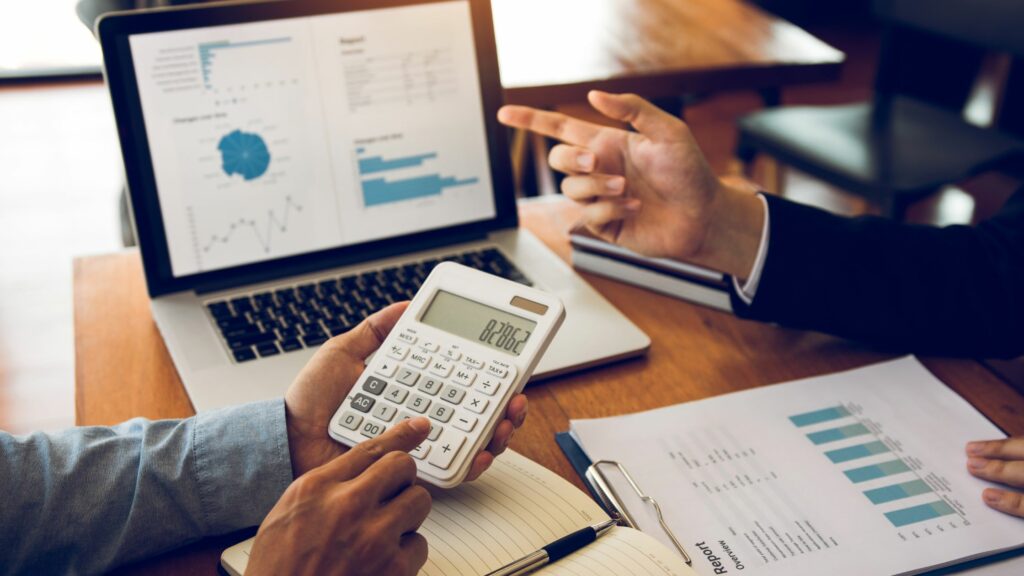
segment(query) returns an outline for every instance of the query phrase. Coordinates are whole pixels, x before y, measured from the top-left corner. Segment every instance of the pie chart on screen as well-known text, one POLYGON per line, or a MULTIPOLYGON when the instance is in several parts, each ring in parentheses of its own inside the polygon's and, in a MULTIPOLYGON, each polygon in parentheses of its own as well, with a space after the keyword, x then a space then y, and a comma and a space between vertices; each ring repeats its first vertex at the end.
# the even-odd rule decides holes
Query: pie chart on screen
POLYGON ((271 158, 269 150, 264 140, 259 134, 236 129, 220 138, 218 149, 221 153, 222 169, 227 176, 239 175, 246 181, 251 181, 259 178, 267 171, 271 158))

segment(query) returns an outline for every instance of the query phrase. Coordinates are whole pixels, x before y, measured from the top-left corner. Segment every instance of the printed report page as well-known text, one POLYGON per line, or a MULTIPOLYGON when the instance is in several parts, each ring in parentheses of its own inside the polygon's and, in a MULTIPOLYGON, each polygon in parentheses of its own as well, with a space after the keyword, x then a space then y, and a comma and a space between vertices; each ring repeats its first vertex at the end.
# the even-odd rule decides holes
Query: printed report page
MULTIPOLYGON (((986 508, 980 495, 988 484, 967 474, 964 447, 969 440, 1003 438, 1003 433, 911 357, 853 371, 752 390, 621 417, 572 421, 572 431, 590 458, 620 461, 645 491, 660 503, 667 521, 694 560, 698 574, 805 575, 853 576, 912 573, 985 553, 1024 545, 1024 521, 986 508)), ((613 471, 607 475, 645 532, 670 545, 650 508, 634 497, 629 486, 613 471)))
POLYGON ((135 35, 130 40, 157 190, 175 277, 486 219, 495 215, 482 103, 468 1, 459 1, 135 35))

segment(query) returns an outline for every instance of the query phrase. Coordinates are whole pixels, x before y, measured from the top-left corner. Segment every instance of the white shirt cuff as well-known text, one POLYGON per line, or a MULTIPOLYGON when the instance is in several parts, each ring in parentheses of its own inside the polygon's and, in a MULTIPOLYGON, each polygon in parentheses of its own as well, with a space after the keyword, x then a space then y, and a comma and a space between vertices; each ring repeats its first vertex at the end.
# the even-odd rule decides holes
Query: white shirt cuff
POLYGON ((757 288, 759 284, 765 262, 768 249, 769 237, 769 228, 770 224, 768 204, 766 199, 762 194, 758 194, 758 198, 762 201, 764 208, 764 220, 759 247, 755 259, 753 266, 745 282, 741 286, 738 279, 733 276, 733 284, 739 298, 747 305, 751 305, 756 295, 757 288))

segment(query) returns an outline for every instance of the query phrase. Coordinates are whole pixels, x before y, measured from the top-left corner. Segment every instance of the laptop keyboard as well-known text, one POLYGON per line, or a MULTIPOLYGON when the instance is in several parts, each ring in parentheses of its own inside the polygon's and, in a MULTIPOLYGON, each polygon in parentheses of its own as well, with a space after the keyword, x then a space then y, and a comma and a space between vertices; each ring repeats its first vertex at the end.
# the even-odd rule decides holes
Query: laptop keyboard
POLYGON ((321 345, 329 338, 345 332, 355 326, 370 314, 392 303, 411 299, 434 267, 442 261, 452 261, 527 285, 532 285, 529 279, 497 249, 487 248, 371 271, 269 290, 227 299, 208 302, 206 306, 222 337, 236 362, 243 362, 321 345))

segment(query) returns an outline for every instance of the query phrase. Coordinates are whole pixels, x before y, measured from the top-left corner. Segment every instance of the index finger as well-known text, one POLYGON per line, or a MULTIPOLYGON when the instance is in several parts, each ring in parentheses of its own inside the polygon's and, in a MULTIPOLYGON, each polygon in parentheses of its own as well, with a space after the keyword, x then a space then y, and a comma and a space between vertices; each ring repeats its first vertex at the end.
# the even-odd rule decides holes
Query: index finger
POLYGON ((967 446, 967 453, 972 456, 976 456, 997 459, 1001 459, 1024 460, 1024 438, 1008 438, 1001 440, 997 440, 970 442, 967 446))
POLYGON ((598 134, 602 127, 596 124, 576 119, 560 113, 540 110, 524 106, 506 105, 501 108, 498 113, 498 120, 507 126, 529 130, 573 145, 584 146, 598 134))
POLYGON ((323 466, 325 473, 332 478, 338 481, 347 481, 359 475, 375 462, 385 455, 394 451, 409 452, 425 440, 430 430, 430 422, 424 417, 418 417, 400 422, 378 437, 362 442, 323 466))

